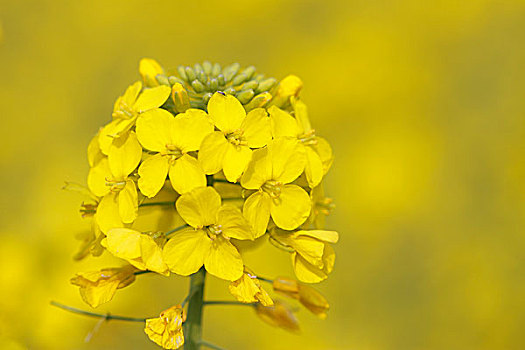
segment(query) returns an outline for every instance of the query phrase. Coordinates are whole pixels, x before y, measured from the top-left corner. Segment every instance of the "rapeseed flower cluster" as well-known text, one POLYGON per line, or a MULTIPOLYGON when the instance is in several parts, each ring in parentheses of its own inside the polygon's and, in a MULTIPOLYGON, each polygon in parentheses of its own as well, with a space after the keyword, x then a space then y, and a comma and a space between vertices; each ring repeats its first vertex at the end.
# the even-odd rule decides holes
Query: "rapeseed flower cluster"
MULTIPOLYGON (((82 298, 93 308, 111 300, 117 290, 131 284, 137 275, 150 272, 166 276, 173 274, 192 277, 206 272, 229 282, 229 290, 238 302, 254 306, 258 314, 267 322, 295 332, 299 327, 291 308, 285 302, 272 298, 260 283, 271 282, 274 291, 298 301, 317 316, 324 318, 329 307, 325 298, 306 283, 316 283, 326 279, 334 267, 335 255, 332 245, 338 241, 338 232, 324 230, 324 218, 333 207, 332 201, 324 196, 322 181, 332 165, 333 157, 329 143, 312 128, 305 103, 299 98, 303 83, 297 76, 289 76, 279 81, 257 73, 253 66, 242 69, 237 63, 225 67, 207 62, 167 71, 153 59, 142 59, 139 69, 142 79, 130 85, 114 104, 111 120, 99 130, 88 146, 89 173, 86 187, 68 183, 67 188, 83 193, 87 197, 81 208, 83 216, 92 219, 92 231, 81 238, 83 243, 76 256, 79 260, 90 254, 99 256, 104 250, 126 262, 125 266, 78 274, 71 282, 80 287, 82 298), (272 280, 260 277, 244 264, 240 241, 264 240, 289 254, 297 280, 283 277, 272 280), (140 223, 144 210, 154 208, 158 217, 146 229, 140 223), (166 230, 159 224, 165 216, 181 224, 166 230)), ((185 323, 191 324, 196 302, 201 308, 207 302, 189 293, 187 316, 183 303, 164 310, 159 317, 146 320, 145 332, 152 341, 167 349, 178 349, 185 343, 185 323)), ((186 338, 187 348, 198 348, 199 340, 186 338)))

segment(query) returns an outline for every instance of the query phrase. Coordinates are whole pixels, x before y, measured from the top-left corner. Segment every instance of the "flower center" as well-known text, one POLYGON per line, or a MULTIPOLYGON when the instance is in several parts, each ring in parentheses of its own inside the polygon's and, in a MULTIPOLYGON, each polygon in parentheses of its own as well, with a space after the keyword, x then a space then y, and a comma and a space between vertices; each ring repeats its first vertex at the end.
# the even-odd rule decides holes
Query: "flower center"
POLYGON ((209 238, 210 237, 211 239, 215 239, 217 235, 223 234, 222 233, 222 226, 217 224, 213 224, 215 225, 210 225, 206 227, 206 232, 209 238))
POLYGON ((110 191, 113 192, 120 192, 125 187, 126 183, 125 179, 124 181, 107 178, 106 179, 105 185, 110 187, 110 191))
POLYGON ((273 180, 268 180, 270 181, 265 182, 261 188, 264 192, 268 193, 272 198, 277 198, 279 197, 281 193, 281 189, 283 184, 281 182, 273 180))
POLYGON ((315 145, 318 143, 317 138, 315 133, 315 129, 312 129, 302 135, 298 136, 298 140, 304 144, 307 145, 315 145))
POLYGON ((112 113, 113 118, 129 119, 133 118, 135 115, 135 113, 132 108, 128 104, 121 100, 118 105, 118 109, 112 113))
POLYGON ((247 145, 247 141, 245 139, 243 135, 243 130, 239 129, 238 129, 231 132, 225 134, 226 139, 232 144, 236 146, 245 145, 247 145))
POLYGON ((165 145, 166 149, 165 155, 169 157, 170 158, 170 162, 173 163, 176 159, 180 158, 183 154, 182 150, 176 146, 172 144, 167 144, 165 145))

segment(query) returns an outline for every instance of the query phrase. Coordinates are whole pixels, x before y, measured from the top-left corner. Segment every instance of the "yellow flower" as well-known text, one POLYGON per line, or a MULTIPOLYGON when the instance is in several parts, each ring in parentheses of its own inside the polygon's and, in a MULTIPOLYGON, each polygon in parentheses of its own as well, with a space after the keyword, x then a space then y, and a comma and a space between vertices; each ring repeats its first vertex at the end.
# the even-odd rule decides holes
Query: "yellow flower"
POLYGON ((292 298, 296 299, 309 310, 320 318, 324 320, 327 316, 326 312, 329 310, 329 302, 315 289, 307 285, 300 283, 296 280, 284 277, 279 277, 273 280, 273 287, 274 291, 281 293, 292 298))
POLYGON ((163 105, 168 98, 171 92, 170 88, 166 86, 158 86, 141 92, 142 86, 142 82, 136 82, 128 88, 124 94, 115 101, 114 109, 112 114, 113 120, 102 128, 98 137, 99 147, 104 154, 108 154, 111 145, 113 140, 125 135, 135 124, 138 117, 143 113, 150 110, 154 110, 163 105))
POLYGON ((95 308, 104 303, 110 301, 113 297, 117 289, 123 288, 134 282, 135 278, 134 272, 137 270, 131 265, 127 265, 119 268, 108 268, 98 271, 83 273, 78 273, 75 277, 70 280, 72 284, 80 287, 80 293, 82 298, 86 303, 95 308))
POLYGON ((245 303, 254 303, 259 302, 265 306, 273 306, 273 301, 265 290, 261 286, 259 280, 245 267, 245 271, 240 279, 237 280, 230 283, 229 288, 231 294, 239 301, 245 303))
POLYGON ((280 107, 286 106, 289 102, 290 98, 298 96, 303 86, 302 80, 298 77, 294 75, 289 75, 281 80, 279 84, 276 88, 276 90, 273 94, 274 96, 270 104, 280 107))
POLYGON ((140 142, 147 149, 157 153, 144 160, 139 169, 140 178, 138 184, 140 190, 147 197, 154 197, 163 186, 168 175, 173 188, 181 194, 206 185, 205 175, 197 159, 187 153, 198 150, 203 138, 213 131, 213 126, 209 123, 205 111, 194 109, 190 109, 175 117, 170 113, 162 109, 156 109, 143 114, 137 122, 136 131, 140 142))
POLYGON ((145 86, 152 87, 158 86, 159 84, 155 77, 159 74, 164 74, 164 70, 156 60, 149 58, 144 58, 140 60, 139 67, 139 72, 143 79, 145 86))
POLYGON ((230 238, 245 240, 255 238, 249 224, 243 216, 239 209, 228 205, 221 205, 221 197, 213 187, 200 187, 182 195, 176 202, 177 209, 182 218, 193 228, 175 234, 166 244, 163 252, 164 260, 172 272, 186 276, 196 272, 204 265, 208 272, 222 279, 234 281, 242 276, 244 266, 240 255, 236 247, 230 242, 230 238))
POLYGON ((327 278, 329 273, 333 270, 335 259, 335 254, 332 247, 329 243, 336 243, 338 240, 338 233, 334 231, 312 230, 301 230, 294 232, 288 232, 277 229, 272 232, 271 237, 273 239, 283 246, 293 249, 292 254, 292 261, 295 273, 298 279, 303 282, 310 283, 317 283, 327 278))
POLYGON ((108 231, 106 236, 101 243, 107 250, 115 256, 124 259, 137 268, 141 270, 150 270, 165 275, 169 275, 169 271, 167 266, 164 262, 162 256, 162 246, 165 241, 165 237, 158 235, 151 235, 127 228, 113 228, 108 231))
POLYGON ((294 139, 281 137, 275 140, 265 148, 254 151, 252 159, 241 180, 241 186, 247 189, 259 190, 248 197, 243 206, 243 213, 254 228, 257 238, 265 233, 270 216, 278 227, 289 230, 295 229, 305 222, 310 213, 311 207, 310 199, 307 193, 300 187, 291 183, 303 172, 305 161, 304 151, 294 139))
POLYGON ((135 169, 139 163, 142 155, 142 149, 134 132, 130 132, 127 136, 119 138, 111 145, 108 157, 103 158, 91 168, 88 177, 88 187, 97 197, 103 197, 98 205, 95 217, 100 229, 105 232, 114 227, 121 227, 125 224, 132 223, 137 216, 138 206, 138 199, 136 187, 134 181, 128 177, 135 169))
POLYGON ((329 169, 333 158, 330 146, 326 140, 317 136, 312 128, 308 119, 306 106, 299 100, 292 99, 296 118, 286 112, 275 106, 270 107, 268 111, 270 115, 272 127, 272 133, 275 138, 282 137, 293 137, 304 151, 306 155, 305 172, 309 186, 313 188, 319 184, 326 173, 329 169))
POLYGON ((332 198, 325 197, 323 188, 322 184, 320 184, 311 190, 310 196, 312 203, 312 211, 310 217, 308 221, 316 229, 323 229, 325 225, 325 220, 326 216, 330 214, 335 207, 332 198))
POLYGON ((185 320, 184 312, 181 306, 177 305, 170 308, 162 312, 158 318, 146 319, 145 327, 144 331, 152 341, 165 349, 177 349, 183 346, 184 340, 182 325, 185 320))
POLYGON ((251 148, 262 148, 271 140, 270 122, 265 110, 261 108, 255 108, 247 114, 241 103, 233 96, 218 92, 213 95, 208 104, 208 112, 211 119, 219 130, 212 133, 203 140, 199 153, 199 160, 206 174, 215 174, 222 169, 227 180, 231 182, 237 182, 251 159, 252 153, 251 148))
POLYGON ((299 332, 300 329, 298 320, 297 319, 288 305, 281 301, 275 300, 273 306, 265 306, 260 303, 256 305, 256 312, 259 317, 264 321, 269 324, 276 327, 282 328, 288 331, 295 332, 299 332))

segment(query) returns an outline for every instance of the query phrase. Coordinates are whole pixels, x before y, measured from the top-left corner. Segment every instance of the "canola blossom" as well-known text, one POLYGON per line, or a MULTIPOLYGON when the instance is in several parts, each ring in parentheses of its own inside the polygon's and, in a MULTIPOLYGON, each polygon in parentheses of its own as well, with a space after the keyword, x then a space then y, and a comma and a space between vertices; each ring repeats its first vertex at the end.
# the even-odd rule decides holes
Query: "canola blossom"
MULTIPOLYGON (((339 239, 338 232, 325 229, 326 217, 334 207, 332 200, 324 195, 323 181, 333 162, 332 150, 328 142, 312 127, 306 105, 300 95, 304 83, 296 76, 290 75, 279 81, 256 71, 255 67, 232 64, 225 67, 207 62, 167 70, 153 59, 145 58, 139 64, 140 81, 132 83, 116 101, 107 124, 101 127, 88 145, 89 172, 86 186, 69 183, 64 188, 81 193, 86 198, 81 207, 82 216, 91 221, 91 230, 78 237, 82 243, 75 260, 107 253, 121 260, 123 266, 78 273, 70 282, 79 288, 82 299, 93 308, 111 301, 118 289, 128 287, 142 274, 189 276, 190 287, 186 299, 169 305, 156 318, 136 318, 81 312, 96 317, 144 322, 144 331, 149 339, 163 348, 195 350, 211 344, 201 338, 204 307, 220 304, 238 304, 253 308, 262 321, 292 332, 300 330, 293 307, 268 292, 291 298, 320 318, 326 318, 330 303, 309 284, 326 280, 334 268, 335 254, 333 246, 339 239), (296 278, 285 277, 267 278, 266 271, 254 271, 245 265, 244 250, 268 243, 282 254, 288 254, 296 278), (233 300, 217 301, 205 299, 204 290, 207 273, 226 281, 233 300)), ((63 307, 75 313, 79 310, 63 307)))

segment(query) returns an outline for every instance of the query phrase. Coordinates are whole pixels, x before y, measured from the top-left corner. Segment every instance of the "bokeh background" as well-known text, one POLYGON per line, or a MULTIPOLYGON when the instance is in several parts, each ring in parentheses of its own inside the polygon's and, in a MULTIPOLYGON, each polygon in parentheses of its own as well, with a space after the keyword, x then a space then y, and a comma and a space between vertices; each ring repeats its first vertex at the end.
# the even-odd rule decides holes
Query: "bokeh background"
MULTIPOLYGON (((328 319, 322 322, 304 310, 299 312, 303 333, 298 336, 266 325, 247 307, 208 307, 205 316, 205 338, 228 349, 522 349, 525 342, 525 180, 525 3, 521 1, 345 1, 271 0, 235 1, 116 1, 0 0, 0 86, 1 120, 0 175, 0 349, 156 349, 136 323, 105 323, 87 344, 83 341, 97 321, 48 306, 51 299, 88 309, 68 279, 77 272, 116 264, 108 255, 74 263, 71 258, 79 243, 73 237, 90 226, 77 215, 81 197, 61 190, 64 180, 83 182, 87 174, 86 146, 98 127, 109 120, 114 99, 138 77, 138 63, 141 57, 152 57, 169 67, 206 60, 257 66, 259 70, 279 79, 292 72, 305 80, 303 95, 317 132, 331 141, 337 159, 326 180, 326 191, 338 204, 327 225, 341 233, 335 272, 318 287, 332 303, 328 319)), ((98 308, 100 312, 150 317, 184 298, 188 284, 184 278, 145 276, 129 287, 119 291, 113 301, 98 308)), ((269 248, 267 260, 256 260, 270 274, 293 275, 287 255, 269 248)), ((210 298, 228 298, 226 284, 212 278, 207 292, 210 298)))

